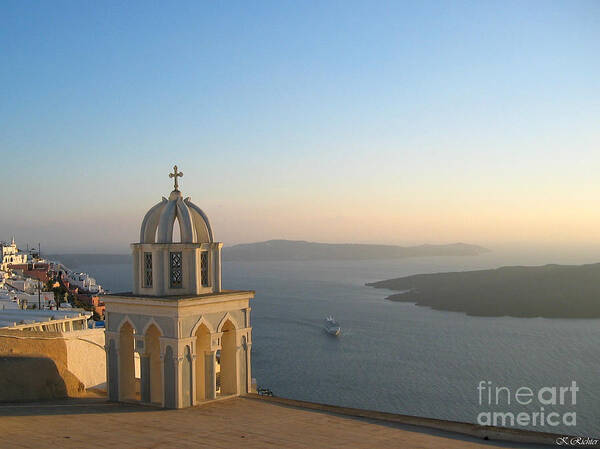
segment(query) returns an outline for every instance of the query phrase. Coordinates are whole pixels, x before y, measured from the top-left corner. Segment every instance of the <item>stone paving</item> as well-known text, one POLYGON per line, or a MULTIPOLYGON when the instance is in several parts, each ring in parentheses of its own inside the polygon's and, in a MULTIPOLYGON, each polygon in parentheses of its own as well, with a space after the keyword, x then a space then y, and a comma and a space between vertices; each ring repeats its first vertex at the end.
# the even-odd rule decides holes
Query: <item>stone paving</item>
POLYGON ((89 398, 44 403, 11 405, 0 404, 0 447, 7 448, 196 448, 352 448, 468 449, 499 447, 524 448, 523 444, 493 443, 448 433, 396 425, 292 407, 249 398, 234 398, 205 404, 199 407, 177 410, 162 410, 143 406, 108 403, 103 399, 89 398))

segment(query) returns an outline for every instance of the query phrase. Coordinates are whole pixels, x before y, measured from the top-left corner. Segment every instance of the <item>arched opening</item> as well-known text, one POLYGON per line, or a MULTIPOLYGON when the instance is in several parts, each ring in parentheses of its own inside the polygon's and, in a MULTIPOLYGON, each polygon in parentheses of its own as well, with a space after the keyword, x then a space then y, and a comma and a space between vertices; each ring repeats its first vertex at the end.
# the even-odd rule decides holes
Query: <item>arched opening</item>
POLYGON ((108 362, 109 366, 108 377, 108 394, 111 401, 119 401, 119 395, 118 362, 118 355, 114 338, 110 339, 108 349, 108 362))
POLYGON ((238 394, 237 357, 236 330, 231 320, 227 320, 222 329, 223 334, 221 340, 220 363, 220 393, 223 395, 238 394))
POLYGON ((119 400, 133 400, 137 399, 136 394, 136 380, 135 373, 134 350, 134 330, 129 322, 125 322, 121 327, 119 334, 119 400))
POLYGON ((163 392, 162 367, 160 357, 160 339, 161 333, 157 326, 153 324, 148 327, 145 336, 146 353, 148 358, 149 387, 150 397, 150 402, 157 404, 162 404, 163 400, 163 392))
POLYGON ((206 325, 201 324, 198 328, 195 334, 196 340, 196 358, 195 363, 196 379, 196 401, 202 401, 207 399, 211 399, 211 395, 215 385, 210 385, 214 382, 212 370, 214 364, 210 362, 210 357, 215 357, 210 353, 211 345, 211 334, 206 325))
POLYGON ((181 227, 180 222, 178 217, 176 215, 173 225, 172 242, 175 243, 180 243, 182 242, 181 235, 181 227))

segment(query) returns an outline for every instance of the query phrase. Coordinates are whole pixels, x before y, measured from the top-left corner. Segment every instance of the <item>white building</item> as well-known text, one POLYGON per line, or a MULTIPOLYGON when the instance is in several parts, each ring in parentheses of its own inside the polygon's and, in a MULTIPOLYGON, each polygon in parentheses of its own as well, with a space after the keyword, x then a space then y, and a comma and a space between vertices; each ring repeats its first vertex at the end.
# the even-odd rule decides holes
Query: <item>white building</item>
POLYGON ((67 275, 67 279, 71 285, 76 286, 81 290, 96 294, 102 293, 102 287, 97 283, 96 279, 90 276, 86 273, 76 272, 69 272, 67 275))
POLYGON ((14 236, 10 244, 3 242, 0 243, 0 251, 1 257, 0 270, 5 271, 7 270, 9 265, 14 264, 24 264, 28 262, 28 254, 24 252, 19 251, 16 245, 15 241, 14 236))
MULTIPOLYGON (((34 307, 37 309, 39 305, 43 309, 47 310, 51 308, 55 308, 55 301, 53 292, 46 292, 42 291, 39 295, 36 293, 25 293, 27 292, 13 290, 8 284, 0 288, 0 311, 14 309, 26 309, 30 307, 34 307)), ((63 304, 64 307, 67 304, 63 304)))

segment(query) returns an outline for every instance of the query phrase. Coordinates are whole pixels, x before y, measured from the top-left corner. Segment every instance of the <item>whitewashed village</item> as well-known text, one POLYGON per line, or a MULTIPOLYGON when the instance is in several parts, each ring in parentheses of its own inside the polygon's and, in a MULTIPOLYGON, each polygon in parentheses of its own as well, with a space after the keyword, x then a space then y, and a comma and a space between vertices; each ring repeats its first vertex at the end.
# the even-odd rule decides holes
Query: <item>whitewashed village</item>
POLYGON ((90 323, 90 325, 103 326, 104 306, 101 297, 105 292, 95 279, 88 274, 71 270, 59 261, 41 257, 39 249, 23 249, 18 247, 13 236, 10 242, 0 241, 0 312, 5 319, 0 320, 4 324, 12 323, 12 326, 1 326, 6 327, 26 326, 35 324, 44 330, 43 317, 55 316, 50 311, 71 313, 86 312, 99 324, 90 323), (15 316, 14 321, 8 318, 15 316), (37 312, 35 317, 31 312, 37 312))

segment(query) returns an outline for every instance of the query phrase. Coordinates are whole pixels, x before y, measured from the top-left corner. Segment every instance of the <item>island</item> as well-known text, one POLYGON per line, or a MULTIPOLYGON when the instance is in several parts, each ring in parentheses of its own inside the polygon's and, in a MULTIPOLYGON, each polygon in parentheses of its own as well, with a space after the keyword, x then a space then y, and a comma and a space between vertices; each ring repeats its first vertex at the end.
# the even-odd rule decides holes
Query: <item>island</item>
POLYGON ((296 260, 357 260, 380 259, 394 259, 412 257, 443 256, 474 256, 490 251, 480 246, 462 243, 439 245, 402 246, 388 245, 364 244, 338 244, 288 240, 270 240, 263 242, 240 244, 223 248, 223 260, 228 261, 273 261, 296 260))
POLYGON ((571 265, 515 266, 484 270, 414 275, 365 284, 373 287, 393 290, 399 292, 386 298, 392 301, 408 302, 438 310, 462 312, 474 316, 497 316, 563 318, 600 318, 600 263, 575 266, 571 265))

